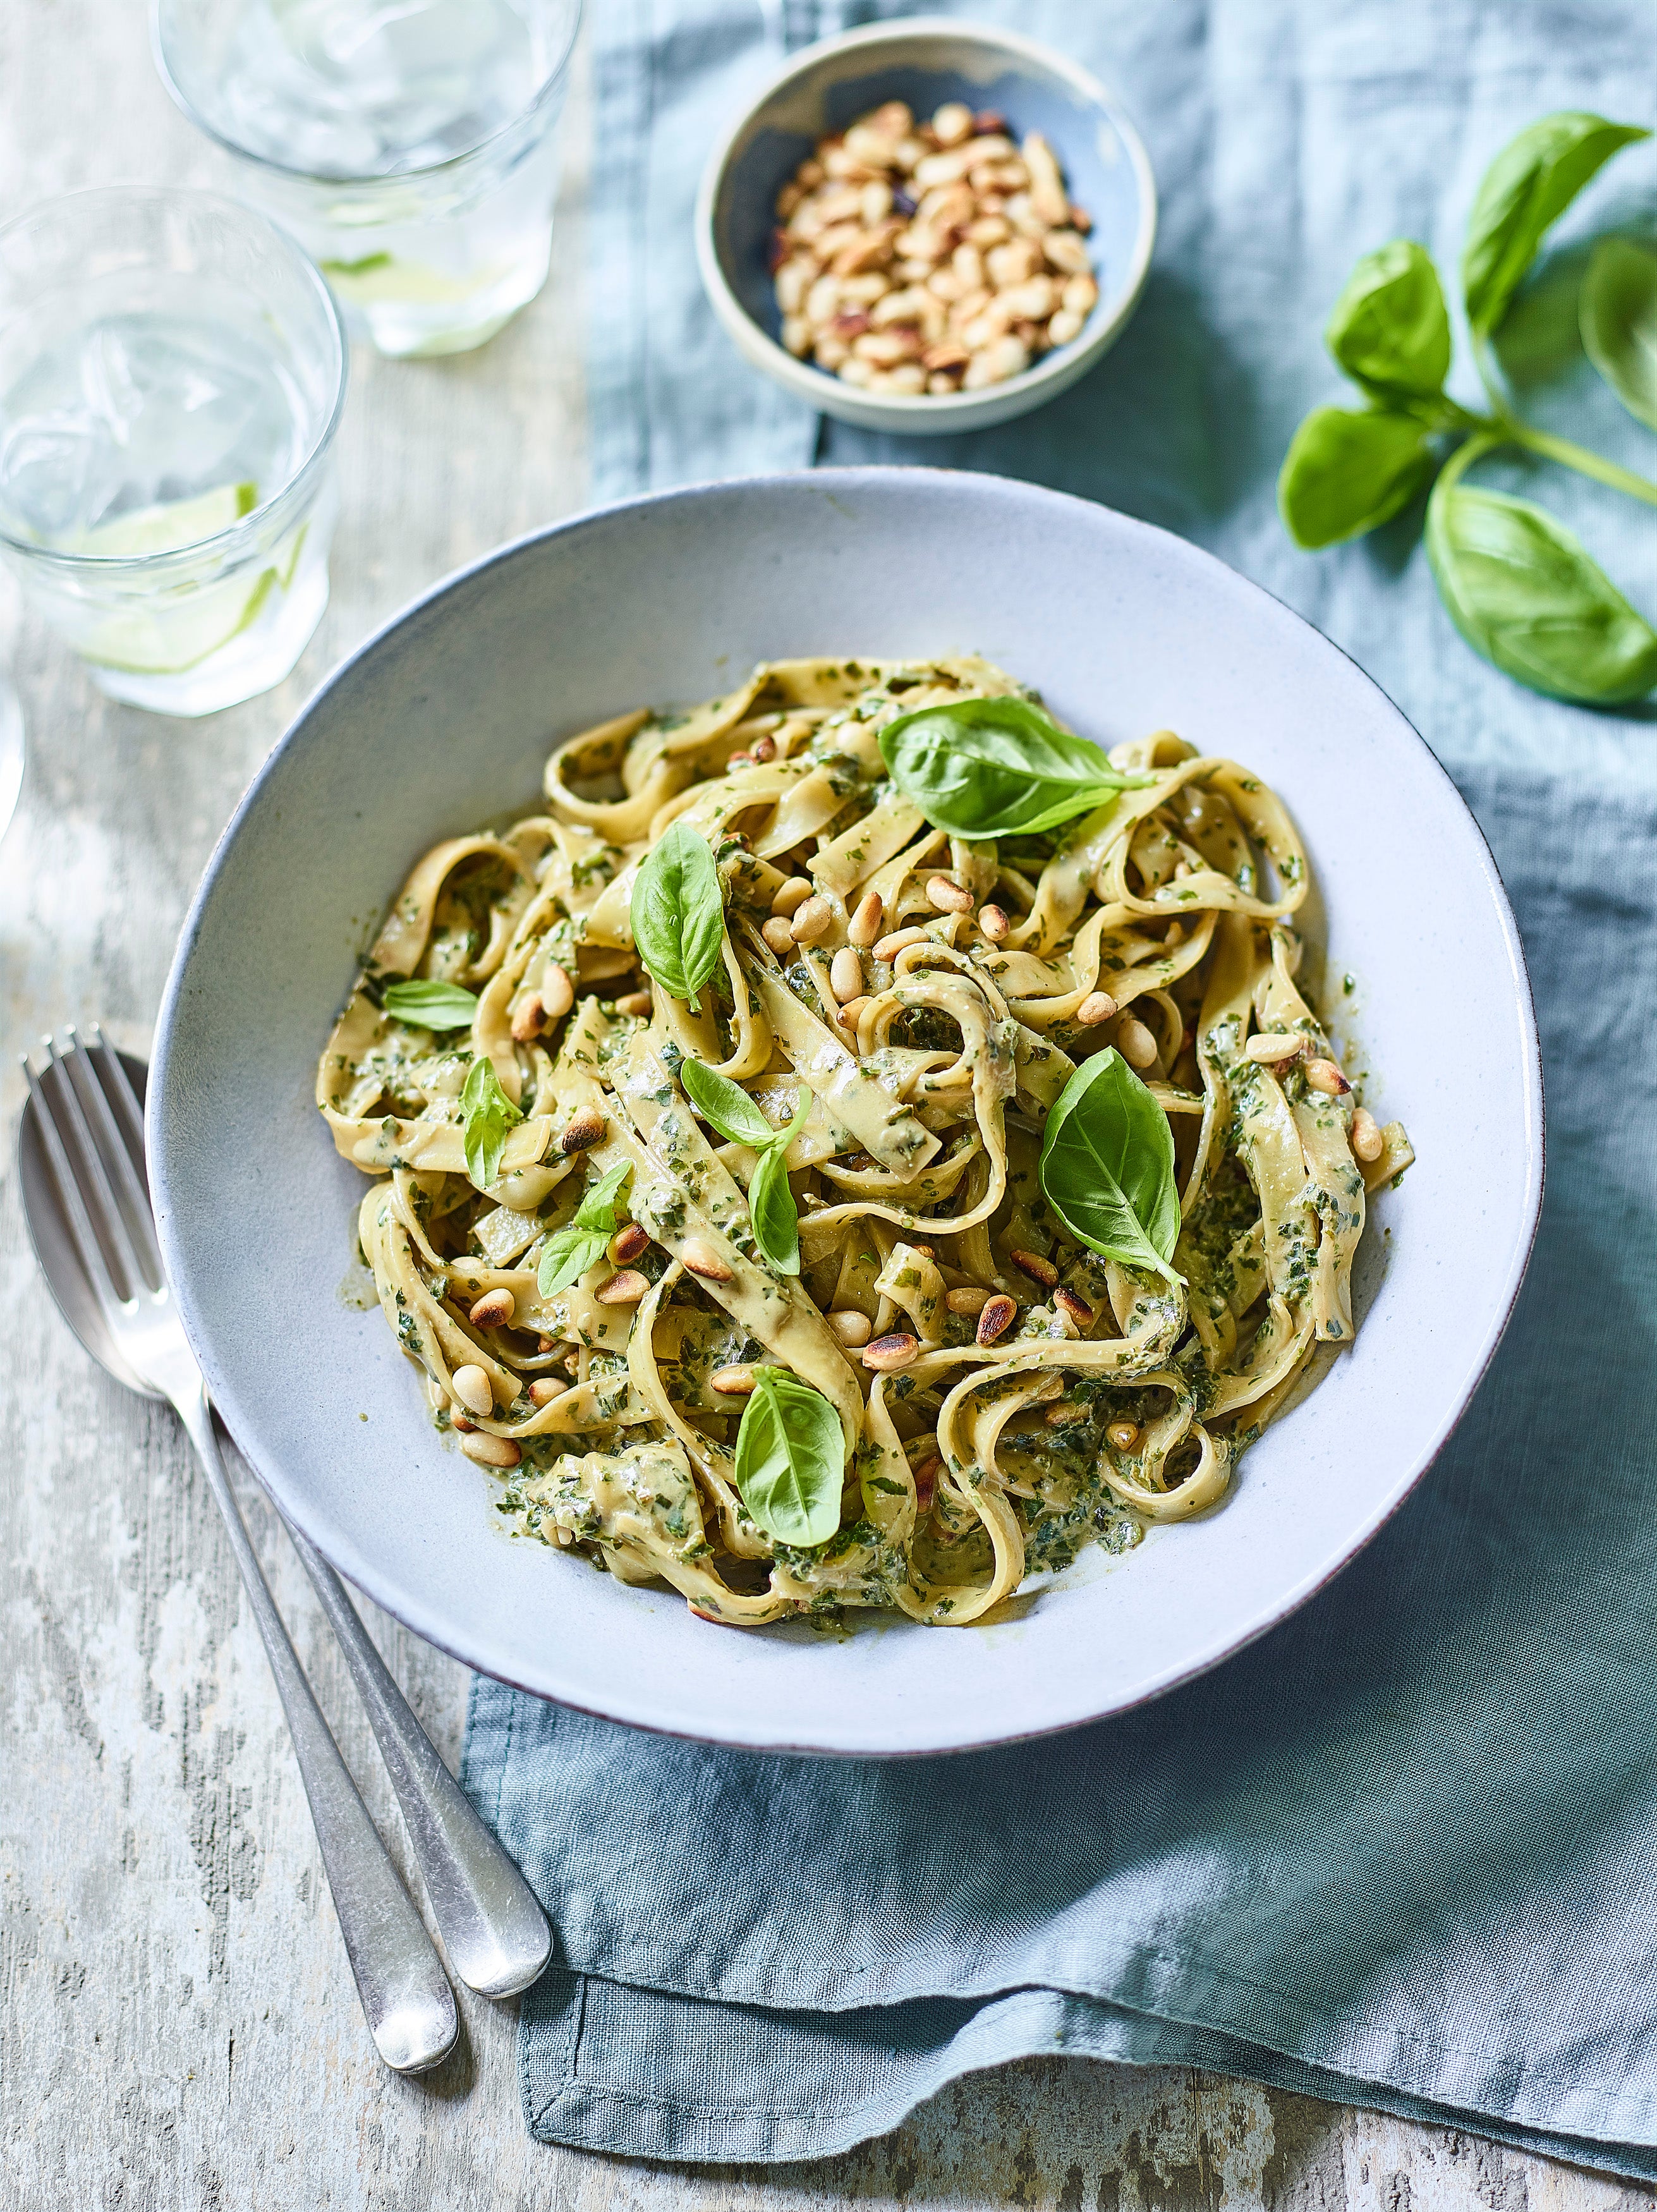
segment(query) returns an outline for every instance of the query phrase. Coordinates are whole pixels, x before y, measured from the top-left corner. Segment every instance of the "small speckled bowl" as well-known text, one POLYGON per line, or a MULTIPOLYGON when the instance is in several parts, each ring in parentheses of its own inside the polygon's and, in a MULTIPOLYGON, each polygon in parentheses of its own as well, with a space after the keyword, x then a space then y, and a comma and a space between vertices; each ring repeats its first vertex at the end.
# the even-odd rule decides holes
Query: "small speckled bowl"
POLYGON ((1091 74, 1053 51, 1011 33, 932 17, 877 24, 817 44, 791 58, 713 151, 702 180, 695 222, 701 282, 722 324, 746 359, 811 406, 858 427, 889 433, 936 434, 991 427, 1026 413, 1072 385, 1106 352, 1132 316, 1149 269, 1156 229, 1156 190, 1148 157, 1135 129, 1091 74), (966 393, 913 396, 866 392, 789 354, 780 342, 780 320, 768 260, 777 193, 817 143, 888 99, 902 99, 923 119, 948 100, 1005 114, 1015 138, 1040 129, 1056 149, 1073 200, 1088 210, 1100 300, 1079 336, 1007 382, 966 393))

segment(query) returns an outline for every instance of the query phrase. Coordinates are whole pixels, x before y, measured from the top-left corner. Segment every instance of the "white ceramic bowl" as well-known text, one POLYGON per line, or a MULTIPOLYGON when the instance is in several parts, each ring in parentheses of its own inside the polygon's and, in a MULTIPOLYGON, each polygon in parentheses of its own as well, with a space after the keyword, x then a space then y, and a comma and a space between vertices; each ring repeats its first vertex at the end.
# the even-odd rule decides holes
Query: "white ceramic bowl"
POLYGON ((939 434, 990 427, 1022 415, 1069 387, 1108 349, 1134 310, 1150 265, 1156 229, 1156 191, 1149 161, 1137 131, 1096 78, 1065 56, 1013 33, 932 16, 875 24, 816 44, 790 58, 716 148, 705 171, 695 220, 701 279, 718 318, 746 359, 809 404, 847 422, 885 433, 939 434), (947 100, 1005 114, 1016 137, 1040 128, 1059 152, 1074 200, 1088 209, 1094 225, 1089 239, 1102 296, 1082 333, 1018 377, 981 391, 937 396, 884 395, 862 391, 790 355, 778 340, 780 323, 768 259, 777 191, 825 131, 841 130, 887 98, 903 98, 923 119, 947 100))
POLYGON ((166 993, 149 1093, 149 1153, 166 1261, 215 1399, 279 1504, 351 1579, 428 1638, 493 1675, 627 1722, 732 1743, 884 1754, 980 1745, 1067 1726, 1131 1705, 1215 1663, 1292 1610, 1352 1556, 1419 1479, 1466 1406, 1504 1326, 1532 1242, 1542 1173, 1537 1043, 1516 932, 1487 848, 1451 782, 1399 714, 1342 653, 1265 593, 1181 540, 1084 501, 979 474, 874 468, 729 483, 604 509, 513 544, 433 590, 335 672, 270 757, 221 842, 191 913, 166 993), (764 657, 825 653, 900 657, 976 648, 1041 688, 1059 714, 1105 744, 1165 724, 1269 778, 1296 815, 1317 874, 1334 973, 1350 971, 1378 1110, 1405 1119, 1420 1161, 1378 1204, 1358 1273, 1359 1336, 1318 1393, 1250 1450, 1223 1507, 1109 1564, 1093 1554, 997 1627, 950 1630, 866 1620, 843 1642, 794 1624, 745 1634, 707 1626, 669 1593, 631 1589, 502 1528, 491 1480, 440 1440, 390 1330, 339 1299, 363 1178, 337 1157, 312 1102, 314 1061, 379 918, 414 858, 440 837, 534 804, 551 742, 636 703, 703 699, 764 657), (995 542, 995 564, 960 561, 964 542, 995 542))

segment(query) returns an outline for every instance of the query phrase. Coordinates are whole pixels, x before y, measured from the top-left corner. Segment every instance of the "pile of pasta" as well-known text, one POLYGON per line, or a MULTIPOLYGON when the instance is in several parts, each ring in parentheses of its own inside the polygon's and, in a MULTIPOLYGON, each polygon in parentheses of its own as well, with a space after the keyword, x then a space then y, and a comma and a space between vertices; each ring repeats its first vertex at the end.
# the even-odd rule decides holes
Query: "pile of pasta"
POLYGON ((317 1097, 341 1153, 373 1176, 357 1230, 385 1316, 422 1376, 434 1419, 501 1476, 513 1525, 634 1582, 671 1584, 705 1618, 741 1626, 881 1606, 934 1625, 980 1621, 1031 1575, 1215 1506, 1242 1450, 1353 1340, 1350 1271, 1372 1191, 1411 1157, 1396 1123, 1363 1161, 1351 1149, 1356 1095, 1313 1089, 1304 1070, 1334 1052, 1297 980, 1308 861, 1285 807, 1255 776, 1165 732, 1117 747, 1110 761, 1150 781, 1050 835, 972 844, 937 831, 887 780, 877 736, 888 720, 935 702, 1027 692, 981 659, 912 664, 816 660, 765 664, 731 695, 683 713, 635 711, 560 744, 546 766, 544 811, 434 848, 408 878, 320 1060, 317 1097), (1182 1220, 1170 1279, 1109 1261, 1065 1233, 1037 1178, 1044 1119, 1083 1057, 1126 1037, 1133 1023, 1139 1073, 1171 1124, 1182 1220), (792 1371, 834 1406, 847 1448, 839 1530, 809 1549, 768 1537, 743 1504, 733 1453, 742 1403, 710 1381, 764 1364, 792 1371), (630 890, 644 857, 675 822, 707 838, 726 901, 719 969, 695 1009, 649 983, 630 936, 630 890), (786 1158, 799 1218, 800 1273, 781 1271, 756 1246, 745 1199, 757 1154, 704 1127, 676 1077, 688 1059, 730 1078, 780 1130, 810 1100, 786 1158), (627 1238, 571 1285, 543 1296, 538 1262, 600 1176, 624 1165, 627 1238), (486 1188, 469 1175, 460 1095, 480 1055, 519 1114, 486 1188), (477 996, 470 1030, 447 1036, 386 1012, 386 988, 408 977, 450 982, 477 996), (834 956, 872 891, 883 922, 849 1011, 831 987, 834 956), (830 912, 815 939, 778 949, 773 902, 800 876, 830 912), (866 1364, 857 1342, 901 1332, 915 1345, 896 1371, 866 1364), (990 1297, 1012 1299, 1017 1316, 994 1342, 980 1343, 973 1313, 990 1297), (1249 1055, 1260 1031, 1306 1041, 1289 1066, 1249 1055), (628 1252, 639 1295, 617 1303, 616 1251, 628 1252), (940 912, 927 887, 942 874, 969 896, 940 912))

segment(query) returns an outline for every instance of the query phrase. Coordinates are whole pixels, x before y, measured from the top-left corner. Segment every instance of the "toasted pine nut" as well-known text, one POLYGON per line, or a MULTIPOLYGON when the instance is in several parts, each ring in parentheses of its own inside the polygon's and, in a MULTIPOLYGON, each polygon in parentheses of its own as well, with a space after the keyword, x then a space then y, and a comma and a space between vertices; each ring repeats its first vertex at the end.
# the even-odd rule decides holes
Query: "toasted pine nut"
POLYGON ((830 986, 835 998, 844 1005, 863 995, 864 981, 860 960, 857 950, 848 945, 841 948, 834 954, 830 969, 830 986))
POLYGON ((678 1255, 685 1267, 692 1273, 704 1279, 718 1283, 727 1283, 734 1279, 733 1272, 716 1249, 704 1239, 694 1237, 686 1240, 678 1255))
POLYGON ((1108 993, 1096 990, 1084 997, 1077 1009, 1076 1018, 1082 1024, 1089 1026, 1100 1024, 1112 1018, 1117 1012, 1116 1002, 1108 993))
POLYGON ((1009 1255, 1014 1264, 1024 1273, 1044 1288, 1052 1288, 1058 1281, 1058 1269, 1042 1255, 1024 1249, 1012 1249, 1009 1255))
POLYGON ((648 1018, 653 1012, 653 997, 648 990, 641 990, 622 995, 614 1002, 617 1013, 639 1018, 648 1018))
POLYGON ((879 936, 883 913, 883 905, 879 893, 871 890, 860 901, 848 923, 847 934, 850 944, 859 950, 865 950, 874 945, 879 936))
POLYGON ((607 1256, 616 1267, 628 1266, 646 1250, 651 1240, 644 1228, 636 1222, 629 1222, 616 1232, 608 1243, 607 1256))
POLYGON ((488 1418, 494 1412, 494 1396, 489 1377, 482 1366, 467 1363, 453 1371, 449 1383, 452 1395, 467 1411, 480 1417, 488 1418))
POLYGON ((916 1493, 917 1516, 923 1516, 929 1512, 935 1495, 938 1480, 942 1471, 942 1460, 934 1454, 913 1471, 916 1493))
POLYGON ((996 904, 987 904, 980 908, 978 919, 980 930, 993 944, 1005 940, 1012 925, 1005 909, 996 904))
POLYGON ((565 1395, 568 1387, 568 1383, 549 1377, 537 1377, 530 1383, 527 1394, 531 1402, 537 1406, 543 1406, 565 1395))
POLYGON ((877 963, 891 963, 901 951, 912 945, 926 942, 930 934, 925 928, 911 925, 880 939, 873 947, 873 956, 877 963))
POLYGON ((469 1319, 473 1325, 480 1328, 507 1326, 513 1319, 515 1310, 515 1297, 508 1287, 501 1286, 484 1293, 470 1309, 469 1319))
POLYGON ((1156 1040, 1151 1031, 1135 1018, 1128 1017, 1122 1021, 1117 1031, 1116 1044, 1124 1059, 1134 1068, 1142 1070, 1154 1064, 1157 1055, 1156 1040))
POLYGON ((785 956, 793 950, 793 940, 790 922, 785 918, 773 915, 762 925, 761 935, 769 948, 779 956, 785 956))
POLYGON ((1095 1310, 1067 1287, 1060 1286, 1053 1290, 1053 1303, 1083 1328, 1091 1326, 1095 1310))
POLYGON ((990 1297, 979 1314, 975 1340, 981 1346, 986 1346, 997 1340, 1011 1326, 1017 1313, 1016 1302, 1009 1296, 1003 1294, 990 1297))
POLYGON ((537 1338, 537 1353, 543 1356, 554 1352, 557 1348, 557 1340, 545 1335, 542 1335, 537 1338))
POLYGON ((472 1433, 476 1428, 476 1422, 456 1408, 452 1407, 450 1413, 450 1425, 455 1430, 464 1434, 472 1433))
POLYGON ((1044 1417, 1047 1425, 1056 1428, 1071 1425, 1088 1420, 1089 1409, 1084 1405, 1064 1401, 1052 1407, 1044 1417))
POLYGON ((569 1012, 574 1003, 574 993, 573 981, 565 969, 555 963, 549 963, 543 973, 540 988, 540 994, 547 1021, 556 1021, 569 1012))
POLYGON ((826 899, 816 895, 805 900, 793 914, 789 927, 794 942, 802 944, 814 942, 827 933, 833 921, 833 910, 826 899))
POLYGON ((930 878, 926 887, 927 898, 932 906, 940 911, 960 913, 970 911, 974 902, 973 893, 950 878, 940 874, 930 878))
POLYGON ((971 136, 973 128, 973 113, 963 103, 951 102, 940 106, 932 118, 932 129, 941 148, 949 149, 960 144, 971 136))
POLYGON ((461 1449, 469 1459, 482 1466, 499 1469, 513 1468, 519 1464, 522 1455, 519 1445, 512 1439, 484 1431, 476 1431, 461 1437, 461 1449))
POLYGON ((721 1395, 745 1396, 751 1394, 755 1387, 754 1368, 749 1364, 732 1364, 711 1370, 708 1380, 713 1391, 721 1395))
POLYGON ((756 764, 767 764, 776 757, 776 742, 774 737, 767 732, 756 739, 750 750, 750 757, 756 764))
POLYGON ((1131 1451, 1138 1443, 1140 1432, 1137 1424, 1124 1420, 1111 1423, 1107 1429, 1107 1435, 1109 1441, 1118 1450, 1131 1451))
POLYGON ((1351 1086, 1337 1064, 1329 1059, 1314 1058, 1308 1060, 1305 1071, 1307 1083, 1312 1088, 1330 1096, 1342 1096, 1350 1092, 1351 1086))
POLYGON ((1275 1066, 1299 1056, 1306 1048, 1307 1041, 1304 1036, 1284 1032, 1267 1031, 1256 1034, 1247 1040, 1243 1048, 1245 1058, 1259 1064, 1275 1066))
POLYGON ((863 1011, 871 1002, 869 995, 861 995, 842 1004, 839 1010, 842 1024, 849 1029, 855 1028, 863 1011))
POLYGON ((883 1372, 901 1370, 912 1364, 920 1353, 919 1340, 908 1333, 896 1332, 882 1337, 866 1345, 862 1352, 862 1360, 865 1368, 883 1372))
POLYGON ((830 1311, 827 1316, 828 1324, 841 1343, 850 1348, 860 1348, 869 1342, 872 1331, 872 1325, 868 1316, 855 1310, 845 1309, 830 1311))
POLYGON ((1356 1158, 1369 1164, 1380 1158, 1384 1149, 1385 1140, 1381 1129, 1367 1109, 1360 1107, 1354 1113, 1350 1133, 1350 1146, 1356 1158))
POLYGON ((988 1290, 973 1285, 948 1291, 945 1302, 948 1309, 952 1313, 962 1316, 975 1316, 981 1312, 992 1296, 988 1290))
POLYGON ((513 1016, 511 1024, 511 1035, 515 1042, 525 1042, 531 1040, 541 1032, 544 1018, 544 1004, 539 993, 531 993, 521 1004, 513 1016))
POLYGON ((578 1109, 558 1139, 559 1150, 567 1156, 586 1151, 602 1140, 606 1130, 605 1117, 596 1109, 589 1106, 578 1109))
POLYGON ((595 1295, 598 1302, 609 1305, 635 1304, 646 1296, 651 1286, 646 1278, 640 1273, 633 1269, 624 1269, 614 1274, 598 1287, 595 1295))
POLYGON ((802 904, 813 896, 814 887, 810 880, 804 876, 794 876, 785 880, 774 895, 771 906, 772 914, 787 918, 792 917, 802 904))
POLYGON ((1086 319, 1066 309, 1062 309, 1050 319, 1047 327, 1047 334, 1051 347, 1057 348, 1069 343, 1079 336, 1086 319))

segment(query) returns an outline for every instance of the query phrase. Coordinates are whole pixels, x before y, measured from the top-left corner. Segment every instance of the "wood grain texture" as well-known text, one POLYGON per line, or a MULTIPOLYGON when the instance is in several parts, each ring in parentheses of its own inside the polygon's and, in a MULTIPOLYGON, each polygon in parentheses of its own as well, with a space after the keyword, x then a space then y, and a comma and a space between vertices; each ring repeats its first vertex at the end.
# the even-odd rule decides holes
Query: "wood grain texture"
MULTIPOLYGON (((797 2212, 835 2203, 1191 2212, 1256 2205, 1326 2212, 1610 2212, 1642 2193, 1478 2142, 1201 2075, 1037 2061, 962 2083, 893 2136, 840 2160, 775 2171, 677 2172, 547 2148, 527 2139, 517 2105, 512 2012, 466 1997, 464 2047, 434 2077, 410 2084, 379 2067, 360 2021, 274 1690, 209 1498, 171 1414, 123 1395, 88 1365, 36 1284, 21 1221, 10 1144, 21 1091, 15 1054, 49 1024, 100 1015, 118 1042, 144 1053, 178 925, 214 840, 268 746, 326 669, 420 587, 506 538, 576 508, 584 495, 580 351, 583 86, 577 76, 571 167, 548 291, 483 353, 446 363, 385 364, 359 350, 340 452, 343 497, 330 611, 294 677, 269 697, 197 724, 161 720, 106 702, 0 581, 0 656, 9 651, 30 726, 31 759, 21 816, 0 854, 0 999, 5 1037, 0 1273, 12 1367, 0 1380, 0 1552, 6 1562, 0 1641, 6 1748, 0 1800, 0 2205, 7 2212, 424 2212, 425 2207, 558 2208, 560 2212, 797 2212)), ((94 182, 222 182, 215 158, 173 109, 152 73, 140 0, 10 0, 0 9, 0 210, 94 182)), ((298 1563, 246 1481, 247 1510, 280 1604, 375 1815, 410 1875, 388 1786, 298 1563)), ((377 1614, 374 1632, 441 1750, 458 1758, 466 1674, 377 1614)))

